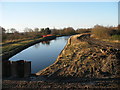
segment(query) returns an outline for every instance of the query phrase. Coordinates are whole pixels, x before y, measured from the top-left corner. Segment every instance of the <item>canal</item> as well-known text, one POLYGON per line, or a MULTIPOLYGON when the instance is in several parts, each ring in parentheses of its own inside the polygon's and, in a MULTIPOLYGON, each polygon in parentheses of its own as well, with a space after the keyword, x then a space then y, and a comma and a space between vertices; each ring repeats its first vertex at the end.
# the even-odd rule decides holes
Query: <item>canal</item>
POLYGON ((31 65, 32 63, 31 67, 32 73, 36 73, 41 70, 45 68, 54 63, 60 53, 65 46, 69 37, 70 36, 64 36, 60 37, 57 37, 56 39, 48 41, 41 42, 29 47, 29 48, 26 49, 15 55, 8 60, 10 60, 14 61, 21 60, 31 61, 31 65))

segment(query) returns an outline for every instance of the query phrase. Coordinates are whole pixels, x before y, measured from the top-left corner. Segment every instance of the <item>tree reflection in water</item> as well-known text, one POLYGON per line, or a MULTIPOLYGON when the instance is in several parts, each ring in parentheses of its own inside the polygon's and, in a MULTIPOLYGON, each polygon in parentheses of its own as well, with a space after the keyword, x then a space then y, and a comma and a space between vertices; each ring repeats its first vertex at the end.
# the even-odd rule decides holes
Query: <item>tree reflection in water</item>
POLYGON ((42 41, 42 44, 46 45, 50 45, 50 41, 42 41))
POLYGON ((27 60, 32 62, 31 67, 31 73, 36 73, 41 70, 45 68, 54 63, 59 54, 62 50, 66 44, 67 43, 67 39, 70 38, 67 36, 63 36, 61 37, 57 37, 56 39, 48 41, 41 42, 34 45, 24 50, 20 53, 19 53, 11 58, 9 59, 13 61, 22 60, 27 60), (66 39, 64 39, 65 37, 66 39))
POLYGON ((38 43, 34 45, 36 47, 34 48, 39 48, 40 44, 41 43, 38 43))
MULTIPOLYGON (((44 45, 50 45, 50 41, 42 41, 41 43, 44 45)), ((35 48, 39 48, 40 47, 40 43, 36 44, 35 43, 35 48)))

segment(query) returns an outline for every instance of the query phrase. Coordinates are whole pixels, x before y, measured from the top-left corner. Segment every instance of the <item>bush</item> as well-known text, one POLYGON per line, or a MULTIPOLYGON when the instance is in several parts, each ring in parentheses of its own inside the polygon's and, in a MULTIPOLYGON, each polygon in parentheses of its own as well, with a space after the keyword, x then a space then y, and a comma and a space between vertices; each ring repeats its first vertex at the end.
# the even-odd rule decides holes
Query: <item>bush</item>
POLYGON ((120 35, 112 35, 111 39, 112 38, 114 40, 120 40, 120 35))
POLYGON ((75 34, 75 30, 71 27, 67 27, 69 28, 64 28, 63 31, 65 35, 71 35, 75 34))
POLYGON ((82 33, 90 33, 91 31, 91 29, 77 29, 76 32, 77 33, 81 34, 82 33))
POLYGON ((92 32, 93 35, 94 33, 95 37, 102 38, 110 38, 110 37, 112 34, 112 30, 111 30, 108 28, 103 26, 98 25, 94 26, 94 27, 91 32, 92 32))

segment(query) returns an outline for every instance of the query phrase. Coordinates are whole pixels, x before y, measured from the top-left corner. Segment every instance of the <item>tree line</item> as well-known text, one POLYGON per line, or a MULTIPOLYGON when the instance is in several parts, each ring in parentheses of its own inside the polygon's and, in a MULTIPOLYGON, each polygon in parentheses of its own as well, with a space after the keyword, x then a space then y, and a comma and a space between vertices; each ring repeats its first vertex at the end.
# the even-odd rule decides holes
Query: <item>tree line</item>
POLYGON ((0 32, 2 35, 2 40, 3 42, 7 40, 11 40, 26 39, 31 39, 43 37, 41 36, 44 35, 50 34, 57 35, 71 35, 83 33, 92 33, 95 37, 102 38, 109 38, 113 37, 114 38, 119 38, 120 36, 120 25, 116 26, 118 27, 113 27, 111 26, 107 27, 100 25, 96 25, 92 28, 79 28, 75 30, 74 28, 70 27, 65 28, 61 29, 55 29, 57 28, 51 29, 49 27, 45 28, 35 28, 33 29, 29 28, 25 28, 23 31, 25 32, 20 32, 15 29, 16 28, 6 29, 8 30, 4 29, 6 28, 0 27, 0 32))
POLYGON ((120 40, 120 27, 119 29, 120 25, 119 25, 116 27, 109 26, 107 27, 100 25, 95 25, 93 29, 92 28, 91 32, 93 35, 95 37, 103 39, 113 39, 120 40))
POLYGON ((36 28, 32 29, 30 28, 26 28, 25 27, 24 32, 20 32, 18 31, 14 28, 8 29, 6 30, 5 28, 1 27, 0 28, 0 29, 2 33, 2 40, 3 42, 7 40, 11 40, 24 39, 29 39, 30 38, 31 39, 43 37, 41 36, 44 35, 50 34, 57 35, 71 35, 76 34, 75 30, 71 27, 66 28, 62 29, 54 29, 56 28, 52 29, 48 28, 49 27, 45 28, 36 28))

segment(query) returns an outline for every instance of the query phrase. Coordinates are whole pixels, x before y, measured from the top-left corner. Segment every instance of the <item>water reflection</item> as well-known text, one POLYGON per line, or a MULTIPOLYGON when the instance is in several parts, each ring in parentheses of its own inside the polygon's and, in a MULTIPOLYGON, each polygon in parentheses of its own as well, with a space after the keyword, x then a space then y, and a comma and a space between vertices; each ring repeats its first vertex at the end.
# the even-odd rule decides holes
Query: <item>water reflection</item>
POLYGON ((40 43, 38 43, 34 45, 36 47, 34 48, 39 48, 40 47, 40 43))
POLYGON ((63 49, 67 42, 67 39, 70 37, 66 36, 62 36, 64 37, 58 37, 55 39, 50 41, 46 41, 38 43, 22 51, 11 58, 9 60, 15 61, 20 60, 24 60, 31 61, 32 67, 31 65, 32 73, 36 73, 41 70, 54 63, 54 62, 58 56, 62 49, 63 49))
POLYGON ((45 45, 50 45, 50 41, 42 41, 42 44, 45 45))
MULTIPOLYGON (((45 45, 49 46, 51 41, 52 40, 48 41, 44 41, 40 42, 43 44, 41 45, 45 45)), ((38 43, 34 45, 36 47, 34 48, 39 48, 40 47, 40 43, 38 43)))

